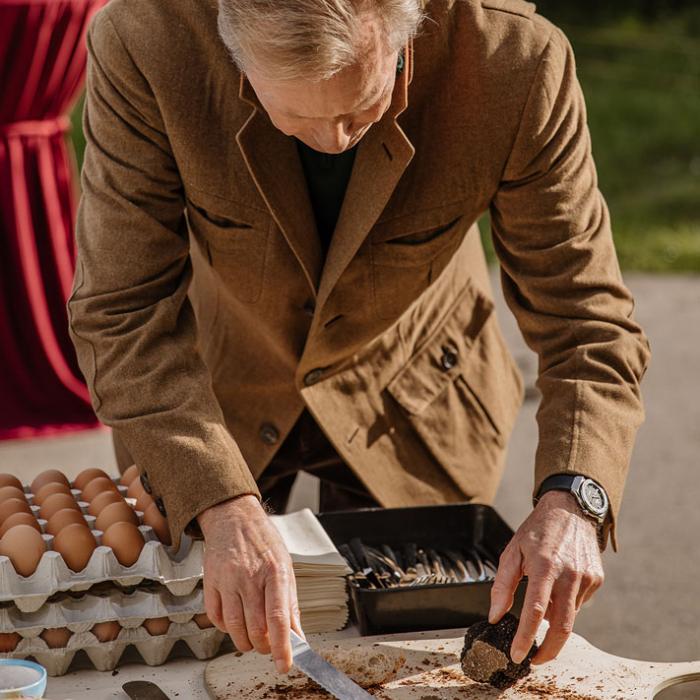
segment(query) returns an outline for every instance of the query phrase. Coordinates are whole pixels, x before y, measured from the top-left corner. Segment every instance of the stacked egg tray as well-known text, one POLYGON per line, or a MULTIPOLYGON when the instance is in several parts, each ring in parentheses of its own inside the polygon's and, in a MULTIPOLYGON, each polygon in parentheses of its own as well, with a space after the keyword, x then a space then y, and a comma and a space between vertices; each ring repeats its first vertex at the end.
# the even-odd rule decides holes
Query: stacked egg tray
POLYGON ((167 523, 142 485, 134 466, 117 481, 98 469, 85 470, 70 483, 57 469, 44 472, 28 486, 22 486, 13 475, 0 474, 0 657, 35 658, 52 676, 66 673, 77 651, 83 650, 98 670, 111 670, 117 665, 126 647, 133 644, 148 665, 163 664, 177 640, 184 640, 197 658, 209 658, 217 652, 224 635, 206 619, 201 586, 203 543, 184 537, 178 552, 171 548, 167 523))
POLYGON ((5 650, 14 645, 13 651, 0 656, 18 658, 32 658, 45 667, 50 676, 60 676, 67 672, 77 652, 83 650, 97 670, 110 671, 116 667, 127 647, 134 646, 148 665, 160 665, 166 661, 175 643, 182 640, 197 659, 206 659, 216 655, 225 635, 212 625, 204 613, 198 612, 204 608, 203 592, 200 586, 186 596, 174 596, 163 586, 151 588, 113 589, 102 594, 84 593, 78 598, 70 594, 64 594, 48 602, 34 613, 24 613, 15 606, 0 607, 0 649, 5 650))

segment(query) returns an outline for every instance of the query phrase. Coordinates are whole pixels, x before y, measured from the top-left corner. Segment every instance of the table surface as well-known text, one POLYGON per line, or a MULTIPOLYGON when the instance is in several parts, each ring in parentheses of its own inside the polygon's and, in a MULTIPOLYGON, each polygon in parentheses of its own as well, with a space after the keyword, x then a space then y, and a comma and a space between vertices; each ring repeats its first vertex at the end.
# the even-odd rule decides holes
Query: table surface
POLYGON ((204 686, 203 675, 208 660, 197 660, 185 650, 175 650, 165 665, 152 667, 145 664, 136 650, 130 647, 125 653, 115 671, 96 671, 85 656, 76 660, 66 675, 49 679, 45 697, 49 700, 129 700, 122 688, 122 684, 134 680, 146 680, 156 683, 166 694, 169 698, 183 698, 183 700, 208 700, 209 696, 204 686))
MULTIPOLYGON (((154 682, 162 689, 170 700, 181 698, 185 700, 211 700, 204 682, 205 669, 210 660, 196 660, 184 642, 177 642, 166 663, 156 667, 146 665, 134 647, 128 647, 115 671, 100 672, 95 670, 84 653, 79 653, 67 674, 61 677, 49 679, 46 695, 46 700, 129 700, 121 686, 128 681, 143 680, 154 682)), ((656 664, 619 658, 596 649, 575 634, 576 644, 569 643, 562 653, 562 658, 573 652, 575 658, 569 660, 568 665, 573 667, 577 658, 587 656, 573 648, 578 645, 584 647, 600 661, 606 659, 624 664, 629 667, 624 676, 633 676, 632 667, 644 668, 645 673, 653 675, 661 674, 657 680, 691 672, 700 679, 700 661, 690 664, 656 664)), ((317 641, 329 641, 359 637, 359 631, 354 625, 340 632, 322 635, 317 641)), ((235 650, 227 637, 217 656, 222 656, 235 650)), ((546 631, 547 623, 543 622, 537 635, 540 642, 546 631)), ((693 697, 697 689, 688 695, 678 695, 679 698, 693 697)), ((593 665, 597 669, 601 664, 596 661, 593 665)), ((554 667, 547 665, 550 670, 554 667)))
MULTIPOLYGON (((169 699, 180 698, 184 700, 209 700, 210 698, 204 684, 204 670, 209 660, 196 660, 183 642, 177 642, 166 664, 154 667, 146 665, 134 647, 128 647, 115 671, 96 671, 84 653, 80 653, 71 665, 71 669, 66 675, 49 679, 45 696, 46 700, 129 700, 121 687, 125 682, 136 680, 144 680, 156 683, 165 693, 169 699)), ((357 628, 353 626, 329 636, 341 638, 359 636, 357 628)), ((217 656, 229 653, 234 650, 230 641, 227 637, 217 656)))

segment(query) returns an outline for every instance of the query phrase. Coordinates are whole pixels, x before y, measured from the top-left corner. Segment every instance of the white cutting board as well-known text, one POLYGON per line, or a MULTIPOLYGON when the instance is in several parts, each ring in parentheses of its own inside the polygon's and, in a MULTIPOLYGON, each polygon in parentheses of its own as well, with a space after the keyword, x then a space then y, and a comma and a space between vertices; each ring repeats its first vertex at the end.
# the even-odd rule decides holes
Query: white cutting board
MULTIPOLYGON (((600 651, 576 634, 572 636, 556 660, 541 666, 534 666, 530 675, 508 690, 500 691, 467 680, 461 672, 458 659, 462 646, 463 633, 458 630, 371 637, 338 639, 328 635, 309 635, 308 640, 317 651, 329 650, 334 653, 351 651, 356 663, 370 662, 373 653, 382 651, 390 655, 401 654, 407 659, 394 680, 371 692, 378 698, 385 700, 540 700, 547 698, 558 700, 650 700, 674 678, 687 676, 700 679, 700 661, 687 663, 652 663, 624 659, 600 651)), ((205 685, 214 700, 318 700, 331 696, 315 691, 301 690, 307 683, 304 678, 279 676, 269 658, 253 653, 243 655, 229 654, 209 662, 205 671, 205 685)))

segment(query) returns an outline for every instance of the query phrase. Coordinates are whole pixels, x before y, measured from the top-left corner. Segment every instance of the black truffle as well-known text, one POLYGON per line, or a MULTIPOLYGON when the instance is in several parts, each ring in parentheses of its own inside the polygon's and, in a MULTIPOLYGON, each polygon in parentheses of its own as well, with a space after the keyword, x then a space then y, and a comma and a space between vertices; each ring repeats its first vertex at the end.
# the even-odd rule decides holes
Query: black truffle
POLYGON ((498 689, 506 689, 528 674, 531 668, 531 660, 538 648, 535 642, 521 664, 514 663, 510 657, 510 649, 518 627, 518 619, 508 612, 495 626, 485 621, 478 622, 469 627, 465 635, 465 643, 460 658, 463 671, 472 680, 483 683, 487 683, 498 689))

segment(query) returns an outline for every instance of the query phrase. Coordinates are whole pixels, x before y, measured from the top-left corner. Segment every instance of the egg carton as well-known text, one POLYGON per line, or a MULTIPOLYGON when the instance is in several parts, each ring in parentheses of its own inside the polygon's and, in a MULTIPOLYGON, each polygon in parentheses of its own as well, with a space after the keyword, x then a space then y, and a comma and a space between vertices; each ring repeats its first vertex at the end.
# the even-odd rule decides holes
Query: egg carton
POLYGON ((46 668, 49 676, 61 676, 67 672, 77 652, 84 651, 96 669, 102 671, 110 671, 115 668, 127 647, 135 646, 145 663, 151 666, 161 665, 166 661, 177 641, 184 641, 196 658, 201 660, 214 657, 226 635, 215 627, 201 629, 194 621, 190 612, 169 616, 172 624, 164 635, 153 636, 141 625, 127 626, 125 621, 119 620, 124 625, 115 641, 102 642, 81 623, 67 626, 73 633, 64 648, 52 648, 37 634, 22 637, 12 652, 0 653, 0 658, 34 659, 46 668))
POLYGON ((169 617, 174 621, 183 622, 205 610, 203 589, 199 586, 187 596, 175 596, 165 587, 159 585, 146 588, 135 588, 125 591, 113 588, 95 593, 87 592, 77 598, 70 595, 60 595, 55 599, 49 601, 35 612, 24 612, 14 605, 6 605, 0 609, 0 633, 16 632, 25 637, 36 637, 46 629, 62 628, 67 627, 75 632, 86 632, 99 622, 117 621, 124 627, 138 627, 147 618, 169 617))
MULTIPOLYGON (((126 567, 119 563, 111 548, 100 545, 94 550, 85 570, 75 573, 68 568, 60 554, 53 551, 46 551, 33 575, 25 578, 17 573, 8 557, 0 555, 0 602, 11 601, 23 612, 35 612, 53 595, 62 591, 84 591, 101 582, 111 581, 122 587, 136 586, 144 580, 160 582, 175 596, 190 595, 202 577, 203 543, 199 541, 189 541, 185 556, 179 561, 172 559, 161 542, 157 540, 150 527, 141 526, 140 529, 146 541, 138 559, 132 566, 126 567)), ((49 548, 53 537, 45 535, 49 548)), ((93 531, 99 544, 101 533, 93 531)))
MULTIPOLYGON (((162 543, 150 526, 143 524, 143 512, 135 511, 140 523, 139 528, 145 540, 145 544, 137 561, 128 568, 119 563, 111 548, 101 545, 102 532, 94 528, 96 518, 88 513, 89 503, 80 500, 80 490, 70 489, 98 543, 85 569, 77 573, 68 568, 60 554, 52 550, 53 536, 45 532, 46 521, 39 517, 39 507, 34 502, 34 494, 25 486, 25 496, 42 530, 47 549, 34 573, 27 578, 17 574, 8 556, 0 556, 0 602, 12 601, 23 612, 36 612, 54 594, 65 591, 84 591, 101 582, 110 581, 122 587, 136 586, 145 580, 157 582, 165 586, 175 596, 186 596, 192 592, 202 578, 203 542, 183 535, 180 548, 176 551, 162 543)), ((120 493, 131 506, 135 506, 135 499, 125 497, 127 490, 117 479, 112 479, 120 493)))

